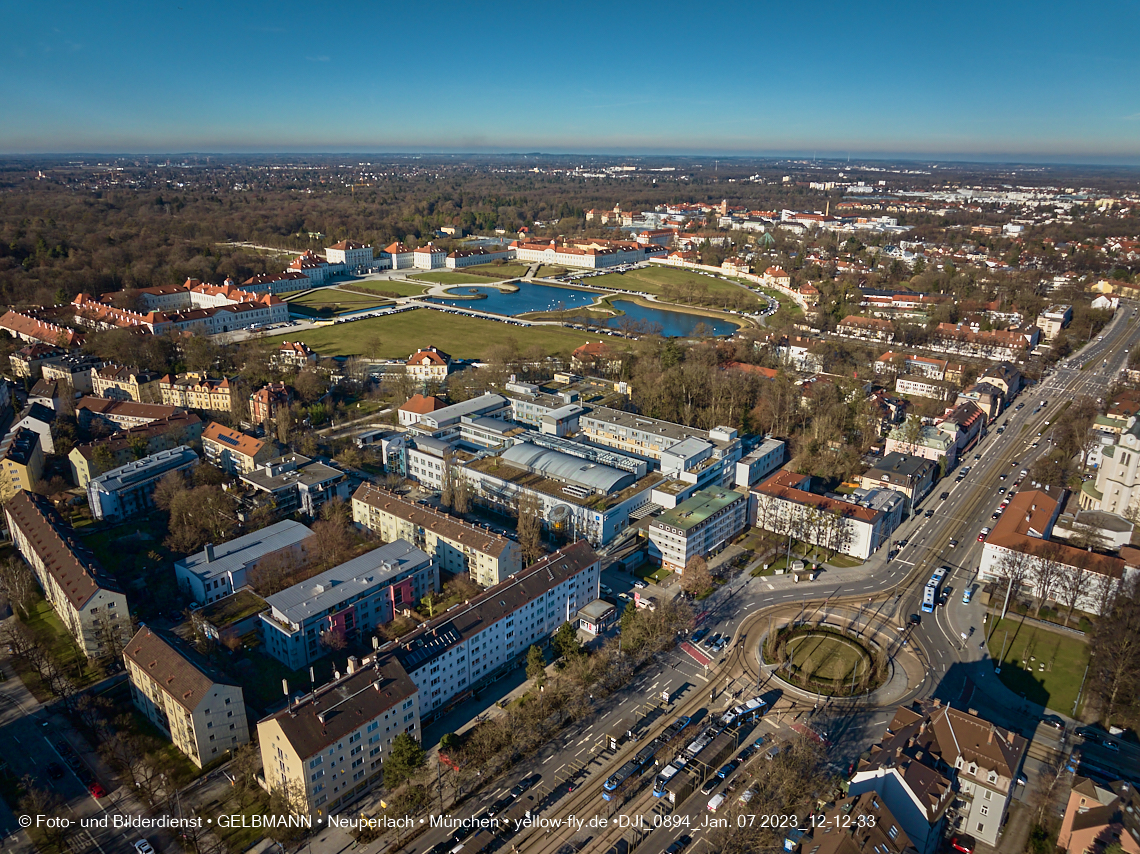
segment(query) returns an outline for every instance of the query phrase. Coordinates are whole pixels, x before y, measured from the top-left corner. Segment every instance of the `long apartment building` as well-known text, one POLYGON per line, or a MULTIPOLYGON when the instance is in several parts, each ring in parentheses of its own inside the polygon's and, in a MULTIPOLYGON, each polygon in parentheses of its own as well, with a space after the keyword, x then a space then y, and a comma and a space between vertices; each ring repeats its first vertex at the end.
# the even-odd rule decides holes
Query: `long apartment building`
POLYGON ((382 766, 396 737, 403 732, 420 740, 419 691, 396 660, 383 659, 363 665, 350 657, 346 673, 295 701, 282 711, 258 721, 257 729, 266 785, 272 791, 283 792, 295 813, 323 815, 341 808, 360 797, 380 780, 382 766))
POLYGON ((242 689, 178 637, 143 626, 126 645, 123 656, 134 704, 150 722, 158 728, 199 768, 226 756, 228 752, 249 741, 249 729, 242 689))
POLYGON ((176 579, 180 589, 198 603, 204 605, 234 593, 249 582, 249 575, 261 561, 271 557, 292 561, 299 565, 308 558, 307 541, 312 534, 309 528, 299 523, 285 520, 252 532, 220 545, 207 544, 202 551, 175 562, 176 579))
POLYGON ((652 521, 649 528, 650 556, 659 558, 663 567, 681 574, 690 559, 707 556, 724 545, 747 525, 749 499, 746 493, 718 487, 700 491, 652 521))
POLYGON ((380 649, 379 656, 389 656, 399 663, 420 692, 422 714, 426 720, 443 713, 457 697, 518 664, 531 645, 543 645, 564 622, 575 621, 579 609, 599 597, 600 559, 588 542, 580 540, 544 558, 513 577, 423 625, 414 632, 380 649))
POLYGON ((198 415, 191 413, 183 413, 141 424, 99 440, 75 446, 68 457, 74 479, 78 486, 85 489, 92 478, 136 459, 136 450, 142 446, 148 455, 183 445, 198 445, 205 425, 198 415))
POLYGON ((367 636, 378 626, 389 622, 402 610, 415 607, 425 595, 439 591, 439 571, 432 557, 409 543, 396 540, 270 596, 266 600, 270 610, 260 615, 264 650, 294 670, 306 666, 334 649, 367 636))
POLYGON ((122 644, 130 638, 130 619, 126 596, 115 580, 105 572, 92 553, 46 498, 27 492, 19 492, 3 506, 13 543, 32 570, 47 599, 81 650, 92 660, 109 654, 113 631, 122 644))
POLYGON ((165 376, 158 382, 163 405, 199 410, 234 413, 234 379, 224 377, 219 379, 210 378, 200 373, 191 372, 165 376))
POLYGON ((407 500, 393 492, 365 483, 360 486, 352 497, 353 521, 360 527, 373 532, 387 543, 402 539, 433 555, 439 570, 454 575, 463 573, 482 586, 489 587, 499 583, 521 570, 521 557, 518 544, 485 528, 470 524, 422 504, 407 500))
POLYGON ((114 523, 147 512, 154 508, 153 496, 160 480, 172 472, 187 472, 198 465, 199 459, 196 453, 185 445, 171 449, 163 450, 105 473, 88 481, 87 488, 88 503, 95 519, 114 523))

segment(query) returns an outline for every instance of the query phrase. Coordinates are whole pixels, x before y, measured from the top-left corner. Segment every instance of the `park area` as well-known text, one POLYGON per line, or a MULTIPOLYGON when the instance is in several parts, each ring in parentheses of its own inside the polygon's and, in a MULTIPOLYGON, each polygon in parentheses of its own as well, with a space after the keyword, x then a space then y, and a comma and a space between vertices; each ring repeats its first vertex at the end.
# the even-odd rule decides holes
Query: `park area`
POLYGON ((988 635, 989 653, 994 662, 1001 665, 1000 679, 1009 689, 1031 701, 1068 715, 1074 715, 1073 710, 1089 658, 1087 645, 1080 636, 1050 630, 1013 618, 1007 618, 990 627, 988 635))
POLYGON ((429 285, 393 279, 394 280, 363 280, 340 285, 340 289, 350 291, 354 293, 374 293, 382 297, 397 296, 419 296, 429 289, 429 285))
POLYGON ((714 304, 720 296, 732 303, 741 300, 751 307, 763 306, 762 301, 745 289, 732 282, 690 270, 652 265, 637 268, 625 273, 614 273, 582 280, 585 285, 644 292, 695 304, 714 304))
POLYGON ((334 288, 317 288, 289 301, 290 310, 296 312, 318 317, 328 317, 356 311, 379 307, 387 302, 382 297, 348 292, 334 288))
POLYGON ((496 264, 492 263, 463 268, 461 272, 455 271, 438 271, 410 274, 410 278, 421 281, 443 284, 485 283, 489 280, 495 281, 523 276, 529 268, 528 264, 513 263, 496 264))
POLYGON ((585 333, 553 326, 537 326, 524 329, 505 323, 427 309, 417 310, 324 327, 270 338, 270 343, 301 340, 323 356, 357 356, 367 353, 374 358, 407 358, 408 354, 429 343, 436 343, 457 358, 483 358, 491 348, 512 340, 523 350, 531 346, 541 347, 545 353, 569 353, 592 338, 585 333))

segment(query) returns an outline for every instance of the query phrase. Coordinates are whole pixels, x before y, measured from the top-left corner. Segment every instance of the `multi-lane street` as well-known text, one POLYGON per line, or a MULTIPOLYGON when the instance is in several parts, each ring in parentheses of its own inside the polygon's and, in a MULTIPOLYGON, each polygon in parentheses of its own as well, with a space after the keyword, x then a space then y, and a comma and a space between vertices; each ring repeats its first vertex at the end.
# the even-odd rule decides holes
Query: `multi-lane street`
MULTIPOLYGON (((925 500, 894 536, 906 543, 891 561, 881 552, 857 569, 823 571, 815 581, 796 583, 788 576, 736 579, 704 602, 698 617, 701 627, 734 639, 704 668, 679 651, 668 655, 664 669, 646 673, 588 721, 515 771, 489 793, 486 802, 507 791, 517 778, 541 772, 545 791, 555 790, 557 798, 542 815, 588 814, 602 808, 596 789, 618 762, 606 754, 573 778, 580 785, 577 792, 556 789, 591 756, 593 746, 616 724, 668 690, 675 705, 644 735, 651 736, 677 714, 703 715, 720 709, 724 700, 710 702, 711 692, 746 669, 744 661, 756 658, 748 628, 768 609, 779 606, 868 598, 880 619, 895 623, 927 666, 926 678, 909 693, 909 698, 933 696, 970 705, 998 724, 1032 735, 1046 710, 1010 693, 994 674, 984 643, 983 607, 977 596, 963 603, 962 590, 974 584, 983 545, 976 538, 1001 502, 1000 487, 1032 488, 1028 473, 1035 459, 1049 450, 1048 431, 1066 403, 1084 395, 1101 399, 1126 362, 1128 350, 1140 339, 1132 305, 1126 304, 1098 338, 1036 384, 1031 384, 925 500), (909 616, 920 612, 921 589, 935 566, 951 566, 946 604, 909 627, 909 616)), ((828 755, 839 765, 851 760, 880 734, 889 714, 885 707, 821 709, 815 725, 838 735, 828 755)), ((791 736, 787 721, 766 720, 738 746, 761 735, 777 741, 791 736)), ((698 828, 709 796, 698 792, 687 800, 680 811, 698 828)), ((651 831, 648 850, 664 850, 682 831, 674 826, 651 831)), ((1140 762, 1129 749, 1110 751, 1088 748, 1107 764, 1140 762)), ((642 795, 622 809, 663 813, 661 801, 642 795)), ((612 831, 591 840, 586 850, 604 851, 623 835, 612 831)), ((607 570, 602 581, 618 591, 628 587, 633 577, 607 570)), ((445 836, 427 834, 410 850, 427 851, 445 836)), ((523 850, 545 850, 528 836, 511 842, 523 850)))

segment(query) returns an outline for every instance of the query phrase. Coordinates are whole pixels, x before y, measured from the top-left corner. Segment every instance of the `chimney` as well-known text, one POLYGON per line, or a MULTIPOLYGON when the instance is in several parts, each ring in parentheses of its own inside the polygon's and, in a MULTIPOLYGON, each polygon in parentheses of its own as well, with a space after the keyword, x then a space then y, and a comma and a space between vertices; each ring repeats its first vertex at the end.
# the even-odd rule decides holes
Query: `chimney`
POLYGON ((988 733, 987 740, 987 744, 992 744, 994 736, 994 729, 995 728, 991 727, 988 733))
POLYGON ((359 659, 355 656, 349 656, 347 660, 346 671, 348 675, 354 674, 359 668, 360 664, 359 659))
POLYGON ((1010 746, 1013 746, 1015 733, 1011 730, 1008 730, 1006 734, 1007 742, 1010 746))
POLYGON ((215 558, 214 549, 214 545, 211 543, 207 543, 204 548, 207 563, 212 562, 215 558))

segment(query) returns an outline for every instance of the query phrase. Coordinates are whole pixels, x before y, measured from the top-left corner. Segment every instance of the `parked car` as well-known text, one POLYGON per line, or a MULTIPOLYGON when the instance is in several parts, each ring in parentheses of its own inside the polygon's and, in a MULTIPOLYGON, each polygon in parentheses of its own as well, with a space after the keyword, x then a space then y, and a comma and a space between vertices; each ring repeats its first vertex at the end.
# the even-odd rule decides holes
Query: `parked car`
POLYGON ((47 773, 52 780, 57 780, 63 777, 65 772, 63 767, 58 763, 54 762, 50 762, 47 767, 47 773))
POLYGON ((101 784, 94 780, 93 782, 89 783, 87 787, 90 795, 95 799, 99 799, 106 796, 107 792, 101 784))
POLYGON ((972 836, 966 835, 952 837, 950 845, 953 851, 961 852, 961 854, 974 854, 976 845, 976 841, 972 836))
POLYGON ((528 776, 523 779, 511 789, 510 793, 513 798, 519 797, 529 789, 535 785, 541 779, 541 775, 536 773, 528 776))
POLYGON ((723 804, 726 799, 726 795, 723 793, 719 793, 711 798, 708 803, 707 806, 708 811, 715 813, 723 804))
POLYGON ((711 793, 722 781, 713 774, 701 787, 701 792, 707 795, 711 793))
POLYGON ((721 779, 727 779, 727 777, 735 771, 738 766, 739 762, 735 760, 726 764, 719 769, 716 776, 721 779))
POLYGON ((644 581, 640 580, 635 580, 632 586, 636 589, 646 589, 648 585, 644 581))

